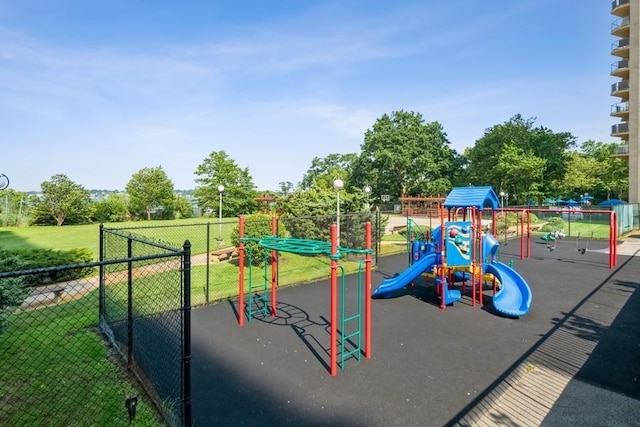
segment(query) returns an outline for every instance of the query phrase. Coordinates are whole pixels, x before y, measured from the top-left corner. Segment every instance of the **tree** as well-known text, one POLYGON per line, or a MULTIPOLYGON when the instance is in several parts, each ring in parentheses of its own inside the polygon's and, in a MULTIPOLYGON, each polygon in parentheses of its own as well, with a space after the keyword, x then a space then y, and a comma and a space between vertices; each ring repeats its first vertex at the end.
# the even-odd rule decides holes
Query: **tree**
POLYGON ((350 182, 350 186, 361 188, 366 185, 371 186, 374 194, 388 194, 398 196, 416 196, 429 195, 449 190, 451 186, 451 179, 457 153, 452 149, 441 124, 437 122, 425 123, 420 113, 399 111, 393 112, 390 116, 385 114, 377 120, 372 129, 366 131, 360 155, 354 162, 350 182))
POLYGON ((129 216, 128 203, 128 195, 121 193, 111 193, 101 200, 94 202, 93 206, 94 208, 92 217, 95 222, 121 222, 126 220, 129 216))
POLYGON ((575 146, 575 139, 569 132, 555 133, 544 127, 534 128, 535 119, 523 119, 521 115, 516 115, 507 122, 492 127, 486 130, 483 136, 477 140, 474 146, 466 149, 464 155, 468 163, 467 178, 472 185, 490 185, 497 189, 504 189, 513 194, 521 194, 545 192, 551 192, 553 183, 564 176, 568 163, 567 150, 575 146), (504 176, 505 169, 516 171, 520 169, 527 171, 528 176, 524 177, 516 173, 504 176), (508 168, 504 162, 513 162, 508 168), (539 172, 534 171, 537 166, 541 168, 539 172))
MULTIPOLYGON (((291 237, 305 239, 328 241, 330 225, 336 221, 336 193, 333 188, 329 189, 317 186, 306 190, 300 189, 285 196, 276 197, 276 208, 281 214, 281 219, 291 237)), ((361 248, 365 245, 363 239, 364 221, 372 221, 373 214, 367 209, 368 197, 360 188, 353 191, 340 191, 340 210, 345 215, 341 217, 340 238, 340 246, 361 248)), ((379 233, 380 237, 384 233, 379 233)))
POLYGON ((498 158, 498 162, 495 169, 506 183, 512 183, 509 187, 514 195, 521 194, 520 198, 525 203, 530 198, 537 196, 537 192, 538 188, 535 184, 539 182, 545 166, 546 166, 546 160, 536 156, 513 144, 507 144, 498 158))
POLYGON ((223 202, 223 213, 226 217, 252 213, 257 209, 256 193, 254 184, 248 168, 240 168, 233 159, 229 158, 225 151, 214 151, 198 166, 195 173, 197 186, 193 193, 203 211, 219 212, 219 196, 218 185, 224 185, 223 202))
POLYGON ((57 174, 41 184, 42 195, 35 199, 35 205, 32 210, 32 216, 33 222, 45 224, 51 223, 51 218, 59 227, 64 223, 73 224, 88 223, 91 216, 92 209, 90 195, 89 191, 80 185, 72 181, 65 174, 57 174))
POLYGON ((349 183, 349 176, 351 172, 352 166, 358 157, 355 153, 342 154, 332 153, 323 158, 315 156, 310 167, 305 174, 301 182, 301 187, 304 189, 314 186, 320 186, 323 188, 332 188, 333 181, 337 176, 349 183))
POLYGON ((593 192, 599 182, 597 170, 603 170, 599 165, 595 158, 587 155, 576 152, 568 152, 569 161, 567 167, 567 172, 561 180, 556 181, 555 187, 558 189, 558 194, 572 197, 577 194, 583 194, 583 192, 593 192))
POLYGON ((161 166, 153 168, 144 168, 133 174, 126 186, 126 191, 129 196, 129 209, 132 214, 139 216, 144 214, 147 220, 151 220, 152 213, 172 207, 174 200, 174 188, 173 184, 161 166))
POLYGON ((7 226, 19 226, 26 222, 29 215, 30 205, 28 202, 29 198, 27 194, 8 188, 10 189, 0 190, 0 213, 1 211, 0 224, 7 226))
POLYGON ((608 200, 612 194, 619 198, 626 198, 629 184, 628 177, 628 173, 629 161, 623 158, 614 156, 619 145, 616 143, 606 143, 589 140, 582 144, 580 148, 583 153, 594 158, 597 164, 597 168, 592 169, 591 173, 595 174, 598 178, 598 182, 596 188, 589 190, 593 195, 598 191, 602 191, 608 200))
POLYGON ((189 218, 193 217, 193 207, 190 201, 184 196, 176 194, 174 199, 173 208, 171 213, 174 218, 189 218))
POLYGON ((283 182, 279 182, 279 194, 285 196, 291 192, 295 189, 295 185, 292 182, 288 181, 281 181, 283 182))

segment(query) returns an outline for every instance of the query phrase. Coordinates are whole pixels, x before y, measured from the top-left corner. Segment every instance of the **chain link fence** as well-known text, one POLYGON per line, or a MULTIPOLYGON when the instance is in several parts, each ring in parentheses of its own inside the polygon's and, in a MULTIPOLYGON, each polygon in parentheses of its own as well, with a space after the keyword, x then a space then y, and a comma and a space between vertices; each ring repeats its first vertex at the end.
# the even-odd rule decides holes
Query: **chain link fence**
POLYGON ((0 273, 0 405, 0 426, 130 425, 134 420, 137 425, 183 425, 190 417, 190 391, 188 371, 190 339, 188 282, 188 248, 176 249, 132 237, 104 232, 103 256, 99 262, 0 273), (146 393, 142 393, 131 376, 138 379, 146 393), (164 419, 158 418, 159 409, 164 419))
POLYGON ((190 243, 186 242, 182 249, 149 237, 101 227, 99 307, 100 305, 100 327, 110 342, 123 358, 129 371, 134 375, 170 425, 190 425, 190 287, 190 243))

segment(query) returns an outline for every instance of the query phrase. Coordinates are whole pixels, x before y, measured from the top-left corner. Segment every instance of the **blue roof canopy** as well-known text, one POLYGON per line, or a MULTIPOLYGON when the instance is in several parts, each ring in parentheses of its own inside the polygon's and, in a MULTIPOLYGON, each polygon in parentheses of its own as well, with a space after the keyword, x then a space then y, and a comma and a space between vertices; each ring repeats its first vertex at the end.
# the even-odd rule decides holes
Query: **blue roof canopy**
POLYGON ((481 210, 487 208, 496 209, 500 207, 498 196, 490 186, 483 186, 479 187, 454 187, 444 201, 443 206, 447 208, 456 208, 460 207, 464 208, 469 207, 475 207, 481 210))

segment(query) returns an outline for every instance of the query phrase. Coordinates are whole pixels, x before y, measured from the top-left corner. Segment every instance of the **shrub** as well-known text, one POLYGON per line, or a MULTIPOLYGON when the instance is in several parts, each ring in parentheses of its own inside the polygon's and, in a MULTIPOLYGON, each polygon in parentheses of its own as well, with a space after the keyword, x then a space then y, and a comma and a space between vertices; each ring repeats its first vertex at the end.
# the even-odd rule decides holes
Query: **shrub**
POLYGON ((560 217, 553 217, 548 219, 546 224, 545 224, 541 227, 541 231, 546 232, 552 232, 562 230, 565 228, 565 224, 564 220, 560 217))
MULTIPOLYGON (((253 214, 245 217, 244 236, 248 238, 258 238, 272 236, 271 225, 271 216, 267 214, 253 214)), ((271 251, 267 251, 266 257, 265 252, 260 246, 257 241, 249 241, 243 244, 247 255, 245 259, 247 263, 251 260, 252 265, 264 265, 264 262, 271 262, 271 251)), ((232 231, 231 236, 232 245, 239 246, 239 229, 237 224, 232 231)), ((287 237, 287 231, 283 224, 279 221, 278 226, 277 235, 280 237, 287 237)))
MULTIPOLYGON (((85 248, 66 251, 59 251, 48 249, 27 249, 8 251, 10 250, 0 250, 0 272, 26 270, 38 268, 42 268, 87 263, 92 261, 92 255, 91 251, 85 248)), ((96 270, 93 268, 85 268, 63 271, 53 271, 51 272, 25 276, 26 284, 35 285, 52 282, 58 282, 78 279, 93 274, 96 270)))

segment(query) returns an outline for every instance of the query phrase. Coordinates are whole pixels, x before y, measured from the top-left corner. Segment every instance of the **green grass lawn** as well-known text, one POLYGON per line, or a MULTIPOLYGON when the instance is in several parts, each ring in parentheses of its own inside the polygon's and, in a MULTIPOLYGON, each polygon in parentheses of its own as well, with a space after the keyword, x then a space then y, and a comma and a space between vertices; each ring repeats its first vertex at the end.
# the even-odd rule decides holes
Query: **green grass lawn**
MULTIPOLYGON (((41 248, 59 250, 68 250, 78 248, 87 248, 93 253, 94 259, 98 260, 99 248, 99 224, 88 224, 86 225, 56 226, 0 227, 0 248, 7 249, 41 248)), ((180 247, 187 238, 192 242, 192 253, 202 253, 206 251, 206 223, 210 222, 210 240, 213 242, 211 248, 230 245, 231 232, 237 220, 231 219, 223 219, 221 230, 217 221, 210 218, 193 218, 189 219, 160 221, 142 221, 105 224, 105 227, 119 228, 130 227, 136 227, 135 233, 160 239, 180 247), (223 244, 216 241, 218 234, 222 235, 223 244), (151 230, 142 227, 152 227, 169 226, 165 228, 155 228, 151 230), (190 223, 198 226, 189 227, 190 223)))
MULTIPOLYGON (((569 224, 566 220, 564 224, 564 229, 567 237, 576 238, 579 234, 580 238, 608 239, 610 231, 608 222, 601 222, 573 221, 569 224)), ((538 230, 534 234, 544 234, 549 233, 538 230)))
MULTIPOLYGON (((11 316, 8 328, 0 334, 0 358, 3 362, 0 372, 0 425, 9 426, 19 425, 30 426, 94 425, 125 426, 129 425, 127 412, 124 407, 125 396, 133 393, 144 397, 142 391, 136 390, 121 368, 110 358, 108 348, 96 331, 97 325, 97 292, 95 291, 82 299, 37 310, 27 311, 11 316)), ((138 402, 136 419, 132 425, 141 426, 162 426, 154 407, 143 399, 138 402)))

